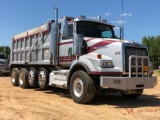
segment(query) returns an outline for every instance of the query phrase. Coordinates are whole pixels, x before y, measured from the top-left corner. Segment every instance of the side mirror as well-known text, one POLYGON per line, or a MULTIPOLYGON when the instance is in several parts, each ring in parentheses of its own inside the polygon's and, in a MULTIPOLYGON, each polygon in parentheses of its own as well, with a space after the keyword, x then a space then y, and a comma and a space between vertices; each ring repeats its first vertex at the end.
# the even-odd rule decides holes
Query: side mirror
POLYGON ((123 27, 120 27, 120 39, 123 40, 124 38, 124 32, 123 27))
POLYGON ((68 36, 68 22, 66 18, 63 18, 61 22, 61 35, 64 37, 68 36))
POLYGON ((82 55, 82 49, 83 39, 83 35, 81 34, 76 34, 74 35, 73 46, 73 55, 80 56, 82 55))

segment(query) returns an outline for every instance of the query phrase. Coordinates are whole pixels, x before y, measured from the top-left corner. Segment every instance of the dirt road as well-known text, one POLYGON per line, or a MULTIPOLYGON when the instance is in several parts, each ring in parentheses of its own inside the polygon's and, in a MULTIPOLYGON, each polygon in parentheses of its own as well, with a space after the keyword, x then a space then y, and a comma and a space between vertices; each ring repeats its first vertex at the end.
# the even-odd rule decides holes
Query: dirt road
MULTIPOLYGON (((67 119, 74 120, 125 120, 123 119, 130 120, 138 119, 141 120, 160 120, 160 83, 153 89, 144 90, 143 95, 139 99, 135 100, 124 99, 121 95, 117 93, 107 94, 102 94, 96 95, 94 99, 91 103, 87 105, 83 105, 74 103, 69 94, 65 90, 54 88, 52 87, 45 91, 41 91, 38 89, 22 89, 18 87, 13 87, 10 81, 10 77, 0 77, 0 120, 69 120, 67 119)), ((157 80, 160 81, 160 78, 157 80)))

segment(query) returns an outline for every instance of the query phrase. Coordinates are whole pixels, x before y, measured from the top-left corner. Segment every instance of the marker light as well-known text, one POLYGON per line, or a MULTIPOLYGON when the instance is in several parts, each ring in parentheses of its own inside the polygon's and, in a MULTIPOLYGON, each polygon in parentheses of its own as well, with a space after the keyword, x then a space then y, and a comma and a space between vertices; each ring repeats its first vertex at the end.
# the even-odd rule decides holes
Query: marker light
POLYGON ((102 58, 102 55, 101 54, 97 54, 97 58, 100 59, 102 58))

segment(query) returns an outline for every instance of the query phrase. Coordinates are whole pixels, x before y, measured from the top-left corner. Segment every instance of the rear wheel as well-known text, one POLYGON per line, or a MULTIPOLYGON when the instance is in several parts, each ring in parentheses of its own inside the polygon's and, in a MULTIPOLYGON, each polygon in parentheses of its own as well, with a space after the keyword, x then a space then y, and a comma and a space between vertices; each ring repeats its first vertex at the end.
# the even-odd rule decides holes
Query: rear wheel
POLYGON ((37 76, 38 73, 36 69, 32 67, 29 69, 28 81, 30 86, 32 87, 36 87, 38 84, 38 78, 37 80, 38 74, 37 76))
POLYGON ((79 103, 87 103, 91 101, 93 99, 95 92, 94 82, 93 81, 87 73, 81 70, 78 70, 80 71, 76 71, 75 74, 74 72, 71 78, 70 85, 70 92, 71 96, 74 101, 74 102, 79 103))
POLYGON ((142 94, 143 93, 143 89, 138 89, 140 90, 135 90, 135 93, 128 94, 127 95, 125 91, 122 91, 120 92, 123 97, 129 99, 135 99, 139 98, 142 94))
POLYGON ((18 86, 19 84, 18 79, 19 73, 19 69, 17 68, 13 68, 11 72, 11 82, 13 86, 18 86))
POLYGON ((28 88, 29 85, 28 80, 28 70, 24 68, 23 67, 20 71, 19 76, 19 86, 22 88, 28 88))
POLYGON ((48 70, 42 67, 43 68, 40 68, 38 76, 38 84, 40 88, 45 89, 48 87, 49 81, 49 75, 48 70))

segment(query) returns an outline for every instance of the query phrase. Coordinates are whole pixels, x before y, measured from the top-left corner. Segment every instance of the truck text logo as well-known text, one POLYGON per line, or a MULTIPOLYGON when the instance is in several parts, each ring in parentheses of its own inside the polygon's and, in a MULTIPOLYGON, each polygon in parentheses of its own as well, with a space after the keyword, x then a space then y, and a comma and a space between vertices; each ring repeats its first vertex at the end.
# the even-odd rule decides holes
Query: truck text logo
POLYGON ((120 55, 121 54, 120 50, 119 52, 115 52, 115 55, 120 55))

